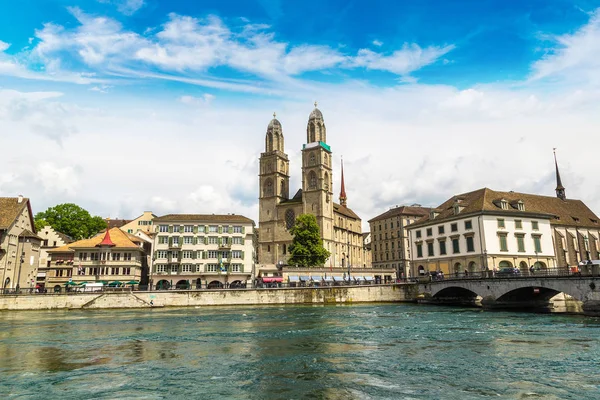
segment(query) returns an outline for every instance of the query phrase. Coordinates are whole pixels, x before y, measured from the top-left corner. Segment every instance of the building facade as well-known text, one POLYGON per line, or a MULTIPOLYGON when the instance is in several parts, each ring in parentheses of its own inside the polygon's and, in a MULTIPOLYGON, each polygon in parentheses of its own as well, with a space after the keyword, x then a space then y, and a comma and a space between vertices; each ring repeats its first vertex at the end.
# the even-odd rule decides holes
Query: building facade
POLYGON ((205 288, 242 287, 254 279, 255 258, 253 241, 254 235, 254 221, 241 215, 171 214, 155 218, 153 222, 155 227, 153 266, 151 277, 153 288, 159 290, 174 287, 183 288, 205 288))
POLYGON ((39 289, 44 289, 46 284, 46 278, 49 267, 50 267, 51 259, 50 255, 48 251, 68 244, 74 242, 69 236, 55 230, 50 226, 44 226, 37 234, 41 239, 41 244, 39 262, 36 280, 36 287, 39 289))
POLYGON ((91 238, 78 241, 56 248, 48 250, 50 257, 50 264, 47 269, 46 280, 46 290, 58 292, 69 286, 75 286, 84 282, 89 283, 101 282, 107 284, 114 282, 119 282, 123 284, 137 285, 147 280, 148 269, 142 240, 117 228, 112 228, 91 238))
POLYGON ((41 239, 35 234, 35 226, 30 201, 22 196, 11 198, 0 198, 0 266, 1 288, 5 290, 24 289, 34 288, 39 260, 41 239))
POLYGON ((259 228, 258 259, 261 268, 271 268, 275 265, 287 264, 292 237, 289 231, 294 224, 297 216, 301 214, 313 214, 317 218, 324 247, 332 254, 324 266, 344 269, 351 266, 364 267, 365 263, 361 218, 347 206, 343 169, 342 164, 340 200, 339 204, 333 201, 332 151, 326 140, 326 129, 323 116, 315 103, 315 108, 310 114, 307 126, 307 138, 302 150, 302 186, 293 197, 289 196, 289 181, 290 175, 288 155, 284 152, 284 137, 281 123, 274 117, 268 125, 265 142, 265 151, 261 154, 259 162, 259 228))
POLYGON ((409 240, 407 232, 407 226, 422 218, 428 214, 430 209, 415 205, 409 206, 396 206, 370 220, 372 262, 374 268, 390 269, 395 270, 398 277, 408 277, 410 273, 411 259, 411 253, 409 240))
POLYGON ((126 232, 131 234, 135 234, 138 232, 150 233, 154 232, 153 221, 156 216, 150 211, 144 211, 142 215, 130 221, 128 221, 123 225, 119 226, 122 230, 126 232))
POLYGON ((518 268, 522 274, 530 273, 528 269, 567 268, 585 260, 598 258, 598 218, 582 201, 512 192, 500 192, 484 188, 455 196, 430 211, 429 215, 408 228, 412 248, 413 276, 423 275, 430 271, 440 271, 446 274, 457 275, 508 268, 518 268))

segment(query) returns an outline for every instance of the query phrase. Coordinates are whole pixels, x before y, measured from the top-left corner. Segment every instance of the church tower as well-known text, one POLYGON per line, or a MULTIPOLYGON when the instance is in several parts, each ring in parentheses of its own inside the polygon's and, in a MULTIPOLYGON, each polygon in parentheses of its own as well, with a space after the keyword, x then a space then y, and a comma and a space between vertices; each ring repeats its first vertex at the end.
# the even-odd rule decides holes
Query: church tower
POLYGON ((557 186, 555 190, 556 192, 556 196, 562 200, 566 200, 566 195, 564 186, 562 184, 556 157, 556 149, 553 149, 555 162, 556 172, 556 178, 557 186))
MULTIPOLYGON (((275 240, 275 234, 277 222, 277 205, 289 198, 289 162, 287 154, 284 151, 284 138, 281 124, 276 118, 275 112, 273 118, 268 125, 265 140, 265 151, 261 154, 259 162, 259 225, 260 229, 259 236, 259 243, 273 243, 275 240)), ((268 249, 267 253, 274 254, 268 249)), ((277 260, 269 260, 273 263, 277 260)))
POLYGON ((331 242, 333 238, 333 212, 332 163, 331 150, 326 141, 326 129, 323 116, 316 103, 314 109, 310 114, 307 126, 307 141, 302 150, 302 188, 304 213, 315 215, 321 230, 325 248, 331 251, 331 242))

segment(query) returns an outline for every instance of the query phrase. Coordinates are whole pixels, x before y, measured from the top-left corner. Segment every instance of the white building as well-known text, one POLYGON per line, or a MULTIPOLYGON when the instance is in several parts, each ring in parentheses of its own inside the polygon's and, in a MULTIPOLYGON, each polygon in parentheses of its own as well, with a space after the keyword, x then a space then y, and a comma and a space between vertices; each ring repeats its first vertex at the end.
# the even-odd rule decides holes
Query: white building
MULTIPOLYGON (((558 247, 563 252, 563 246, 569 252, 567 244, 555 243, 554 237, 564 231, 578 232, 570 248, 588 248, 587 259, 598 257, 598 218, 582 201, 566 199, 562 187, 562 197, 551 197, 512 192, 500 192, 485 188, 455 196, 430 211, 429 215, 408 227, 412 258, 412 276, 422 275, 430 271, 441 271, 445 274, 458 275, 511 267, 520 269, 521 273, 526 274, 532 265, 537 269, 556 268, 566 268, 569 264, 556 257, 558 247), (588 238, 586 245, 577 245, 577 235, 588 238)), ((576 264, 583 259, 575 257, 571 261, 576 264)))
POLYGON ((181 288, 200 288, 241 287, 254 278, 254 221, 243 216, 231 214, 224 215, 171 214, 155 218, 153 222, 155 228, 153 265, 151 275, 151 283, 154 289, 164 289, 174 286, 181 288))

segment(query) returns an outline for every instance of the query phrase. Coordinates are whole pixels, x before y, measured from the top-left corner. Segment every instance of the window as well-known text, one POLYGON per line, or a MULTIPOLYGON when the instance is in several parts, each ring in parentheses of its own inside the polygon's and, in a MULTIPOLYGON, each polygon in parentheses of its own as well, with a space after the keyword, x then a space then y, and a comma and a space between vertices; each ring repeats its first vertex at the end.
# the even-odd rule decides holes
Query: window
POLYGON ((503 219, 497 219, 497 224, 498 228, 505 228, 505 220, 503 219))
POLYGON ((158 243, 161 244, 167 244, 168 242, 168 236, 159 236, 158 239, 158 243))
POLYGON ((520 211, 524 211, 525 209, 524 205, 522 201, 519 201, 517 204, 517 209, 520 211))
POLYGON ((177 273, 179 269, 179 266, 175 264, 174 264, 172 265, 171 266, 171 273, 177 273))
POLYGON ((172 251, 171 254, 171 259, 178 259, 179 257, 179 252, 177 251, 172 251))
POLYGON ((216 272, 220 269, 219 268, 218 264, 206 264, 205 267, 205 272, 216 272))
POLYGON ((194 237, 192 236, 185 236, 184 239, 183 243, 186 244, 194 244, 194 237))
POLYGON ((517 244, 518 252, 525 252, 524 235, 517 235, 516 237, 517 241, 517 244))
POLYGON ((537 236, 533 236, 534 245, 535 253, 540 253, 542 252, 541 243, 541 237, 536 235, 537 236))
POLYGON ((239 237, 233 237, 232 240, 232 244, 243 244, 243 238, 239 237))
POLYGON ((232 258, 241 259, 242 257, 242 251, 238 250, 233 250, 231 253, 232 258))
POLYGON ((207 252, 209 260, 210 259, 214 259, 218 258, 218 251, 212 250, 210 250, 207 252))
POLYGON ((501 203, 501 207, 503 210, 507 210, 508 208, 508 203, 507 201, 503 199, 500 203, 501 203))
POLYGON ((445 240, 439 242, 440 255, 446 255, 446 244, 445 240))
POLYGON ((428 256, 430 257, 434 256, 434 243, 432 242, 428 242, 427 244, 428 256))
POLYGON ((87 253, 80 253, 79 257, 80 261, 86 261, 87 259, 87 253))
POLYGON ((427 228, 426 231, 426 233, 428 237, 431 236, 432 236, 432 228, 427 228))
POLYGON ((457 232, 458 230, 458 228, 457 223, 453 223, 452 225, 451 223, 451 232, 457 232))
POLYGON ((190 264, 183 264, 182 267, 182 272, 192 272, 192 265, 190 264))
POLYGON ((219 242, 218 237, 217 237, 212 236, 208 238, 208 243, 211 244, 218 244, 219 242))
POLYGON ((438 226, 438 234, 441 235, 445 233, 445 229, 443 225, 442 226, 438 226))
POLYGON ((422 244, 417 244, 416 246, 417 252, 417 256, 418 258, 422 258, 423 257, 422 250, 422 244))
POLYGON ((242 264, 232 264, 231 267, 231 272, 241 272, 243 271, 242 266, 242 264))
POLYGON ((97 253, 90 253, 90 260, 94 261, 98 261, 99 259, 99 253, 95 252, 97 253))
POLYGON ((179 238, 178 236, 174 236, 170 239, 172 239, 172 242, 173 246, 178 246, 179 244, 179 238))
POLYGON ((123 269, 123 275, 130 275, 130 271, 131 271, 130 267, 126 267, 124 268, 123 269))
POLYGON ((192 233, 193 231, 193 225, 185 225, 184 228, 184 232, 187 233, 192 233))
POLYGON ((186 259, 190 259, 193 258, 194 252, 195 251, 183 251, 182 254, 182 258, 186 259))
POLYGON ((505 234, 499 234, 499 239, 500 251, 506 252, 507 250, 508 252, 507 239, 507 235, 505 234))
POLYGON ((218 232, 218 226, 214 225, 210 225, 209 227, 209 231, 210 233, 214 233, 218 232))
POLYGON ((417 230, 415 234, 416 236, 416 238, 421 238, 421 231, 419 230, 417 230))
POLYGON ((168 225, 159 225, 159 232, 163 232, 164 233, 169 231, 168 229, 168 225))
POLYGON ((522 221, 520 220, 515 220, 515 229, 522 229, 522 221))
POLYGON ((120 268, 111 268, 111 275, 119 275, 119 272, 120 268))
POLYGON ((459 238, 453 238, 452 240, 453 254, 461 253, 460 252, 460 247, 459 238))
POLYGON ((127 261, 131 261, 132 257, 132 254, 130 253, 124 253, 124 260, 127 261))
POLYGON ((475 251, 474 244, 474 240, 473 236, 470 236, 466 237, 467 252, 473 252, 475 251))
POLYGON ((243 227, 241 226, 234 226, 233 229, 233 233, 243 233, 243 227))
POLYGON ((539 230, 539 225, 538 221, 534 221, 530 222, 532 223, 532 230, 537 230, 535 231, 539 230))
POLYGON ((295 224, 295 222, 296 218, 295 213, 292 209, 287 209, 285 215, 286 229, 290 230, 295 224))
POLYGON ((113 253, 112 256, 113 261, 120 261, 120 258, 121 254, 119 253, 113 253))
POLYGON ((464 222, 465 226, 465 230, 472 230, 472 221, 469 220, 464 222))

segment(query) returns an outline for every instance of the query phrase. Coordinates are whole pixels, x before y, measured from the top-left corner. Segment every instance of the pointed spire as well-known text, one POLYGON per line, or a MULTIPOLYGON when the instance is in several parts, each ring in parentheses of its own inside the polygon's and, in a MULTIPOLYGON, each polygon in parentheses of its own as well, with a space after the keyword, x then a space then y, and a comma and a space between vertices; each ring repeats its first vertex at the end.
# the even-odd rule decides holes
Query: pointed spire
POLYGON ((110 235, 110 230, 107 226, 107 229, 104 237, 102 241, 102 242, 99 243, 98 246, 109 246, 111 247, 116 245, 112 242, 110 235))
POLYGON ((342 157, 341 164, 341 188, 339 200, 340 200, 340 205, 344 206, 345 207, 347 203, 347 198, 345 190, 344 174, 343 163, 343 159, 342 157))
POLYGON ((566 200, 566 196, 565 189, 562 183, 559 171, 556 155, 556 148, 553 148, 555 162, 556 174, 556 179, 557 185, 555 191, 556 189, 556 196, 562 200, 566 200))

